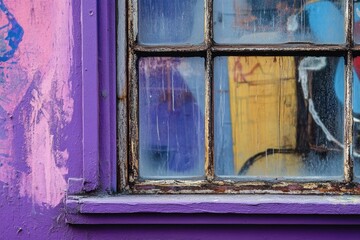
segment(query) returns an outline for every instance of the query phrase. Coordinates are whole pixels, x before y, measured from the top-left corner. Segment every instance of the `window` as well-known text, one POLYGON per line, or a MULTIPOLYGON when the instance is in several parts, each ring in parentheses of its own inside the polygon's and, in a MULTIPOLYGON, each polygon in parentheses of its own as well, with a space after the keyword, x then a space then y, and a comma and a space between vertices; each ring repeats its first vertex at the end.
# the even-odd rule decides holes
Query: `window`
POLYGON ((121 177, 119 190, 129 187, 133 193, 168 192, 206 192, 213 193, 236 192, 271 192, 322 193, 357 192, 356 188, 348 188, 349 183, 357 185, 356 180, 358 166, 357 107, 356 92, 350 94, 351 89, 357 91, 358 80, 357 73, 357 46, 353 46, 352 27, 352 13, 355 12, 355 43, 357 39, 357 4, 350 1, 330 0, 266 0, 262 1, 234 0, 156 0, 129 0, 128 5, 128 64, 129 148, 125 145, 119 149, 121 157, 128 153, 128 162, 120 159, 120 173, 128 173, 127 177, 121 177))
POLYGON ((299 223, 316 224, 342 223, 345 218, 353 224, 360 214, 360 198, 359 194, 358 131, 358 47, 353 41, 358 42, 358 1, 279 1, 273 6, 270 1, 263 1, 259 10, 257 1, 233 0, 114 1, 81 0, 81 18, 83 102, 83 159, 73 166, 84 170, 81 176, 69 176, 66 204, 66 219, 68 223, 80 224, 145 223, 231 223, 250 224, 299 223), (317 18, 326 6, 332 18, 320 17, 337 28, 328 28, 310 24, 310 16, 317 18), (179 37, 162 33, 163 29, 184 31, 188 34, 179 37), (138 13, 165 17, 144 16, 145 25, 141 27, 135 20, 138 13), (337 193, 334 195, 302 196, 282 193, 337 193), (324 34, 328 29, 337 29, 341 34, 324 34), (245 107, 243 99, 251 103, 254 113, 245 107), (157 122, 161 122, 170 128, 157 128, 157 122), (153 22, 162 27, 153 29, 149 24, 153 22), (161 5, 155 10, 150 6, 155 3, 161 5), (137 29, 148 33, 135 35, 137 29), (150 193, 185 193, 163 195, 150 193), (146 11, 135 3, 145 4, 146 11), (170 13, 160 14, 165 9, 171 9, 170 13), (276 107, 274 111, 269 111, 269 104, 276 107), (179 135, 175 141, 167 136, 179 135), (246 194, 224 194, 220 193, 250 193, 246 194), (281 193, 261 195, 256 193, 281 193), (244 151, 248 156, 239 156, 244 151), (341 192, 352 195, 341 196, 341 192))

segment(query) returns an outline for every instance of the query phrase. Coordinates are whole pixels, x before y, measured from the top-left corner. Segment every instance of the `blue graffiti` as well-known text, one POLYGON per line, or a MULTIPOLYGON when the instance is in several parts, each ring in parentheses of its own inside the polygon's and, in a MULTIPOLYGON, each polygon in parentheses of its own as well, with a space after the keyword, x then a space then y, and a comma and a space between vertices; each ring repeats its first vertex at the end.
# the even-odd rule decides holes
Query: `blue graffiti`
POLYGON ((5 52, 0 52, 0 62, 4 62, 8 60, 14 56, 14 54, 18 48, 19 45, 22 40, 24 33, 24 31, 13 15, 8 9, 3 2, 3 0, 0 0, 0 11, 4 13, 8 19, 9 23, 5 25, 0 27, 0 30, 11 27, 10 28, 7 32, 7 35, 4 40, 8 42, 9 49, 8 47, 5 52))
MULTIPOLYGON (((0 62, 5 62, 14 57, 14 55, 19 46, 19 45, 22 40, 24 34, 24 30, 17 21, 14 16, 8 9, 2 0, 0 0, 0 13, 5 15, 8 22, 0 27, 0 62)), ((7 138, 6 122, 8 117, 7 113, 4 108, 0 104, 0 140, 3 140, 7 138)), ((7 76, 4 72, 4 68, 2 65, 0 68, 0 85, 6 84, 6 80, 7 76)), ((7 156, 0 152, 0 157, 5 157, 7 156)), ((3 92, 2 95, 6 94, 6 89, 4 94, 3 92)), ((0 96, 0 100, 3 101, 3 100, 0 96)), ((9 63, 12 64, 12 62, 9 63)))

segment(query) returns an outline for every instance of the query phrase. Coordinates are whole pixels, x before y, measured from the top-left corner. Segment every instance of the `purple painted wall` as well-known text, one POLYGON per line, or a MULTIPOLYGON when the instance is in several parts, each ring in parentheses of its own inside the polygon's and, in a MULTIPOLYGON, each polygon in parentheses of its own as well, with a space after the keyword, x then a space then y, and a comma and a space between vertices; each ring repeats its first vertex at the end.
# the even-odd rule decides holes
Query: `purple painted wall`
MULTIPOLYGON (((0 0, 0 27, 0 46, 0 239, 173 239, 340 239, 355 239, 360 233, 360 227, 349 225, 335 226, 317 225, 310 226, 302 225, 287 226, 280 224, 275 226, 263 225, 166 225, 132 225, 72 226, 65 223, 64 199, 68 178, 82 177, 82 123, 81 112, 82 108, 81 95, 82 84, 81 73, 81 23, 80 0, 0 0)), ((186 215, 181 217, 183 224, 190 215, 186 215)), ((100 0, 101 4, 105 5, 107 1, 100 0)), ((270 220, 276 216, 269 216, 270 220)))

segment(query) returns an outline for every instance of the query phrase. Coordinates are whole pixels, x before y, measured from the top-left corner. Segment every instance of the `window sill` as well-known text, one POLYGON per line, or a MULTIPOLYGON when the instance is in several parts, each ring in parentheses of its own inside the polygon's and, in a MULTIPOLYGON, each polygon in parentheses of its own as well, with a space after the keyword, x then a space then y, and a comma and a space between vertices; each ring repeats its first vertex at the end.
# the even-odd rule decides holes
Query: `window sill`
POLYGON ((360 225, 360 196, 327 196, 295 195, 216 195, 135 195, 119 196, 93 197, 69 196, 66 201, 67 215, 67 223, 72 224, 351 224, 360 225))

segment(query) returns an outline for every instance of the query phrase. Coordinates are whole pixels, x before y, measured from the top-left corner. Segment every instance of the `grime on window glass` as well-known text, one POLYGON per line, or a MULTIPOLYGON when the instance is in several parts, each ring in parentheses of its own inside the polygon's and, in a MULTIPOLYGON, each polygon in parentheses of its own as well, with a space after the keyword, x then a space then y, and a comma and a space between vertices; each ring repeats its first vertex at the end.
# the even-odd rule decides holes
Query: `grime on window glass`
MULTIPOLYGON (((176 181, 176 189, 198 182, 206 183, 209 189, 217 184, 230 189, 242 182, 262 181, 270 184, 279 181, 300 183, 305 181, 315 183, 330 181, 338 184, 354 182, 360 174, 360 102, 357 98, 360 90, 359 76, 360 72, 360 48, 356 45, 360 40, 360 1, 325 0, 129 0, 129 88, 129 130, 130 152, 128 171, 133 186, 151 187, 143 184, 159 181, 165 185, 176 181)), ((316 189, 318 184, 306 186, 316 189)))
POLYGON ((271 44, 293 42, 328 43, 338 44, 345 43, 344 5, 345 1, 341 0, 250 0, 214 0, 214 38, 216 43, 227 44, 241 43, 244 44, 271 44))
POLYGON ((329 57, 312 57, 294 56, 274 57, 215 57, 215 166, 217 175, 262 176, 272 176, 276 177, 289 176, 341 176, 343 172, 343 138, 343 114, 342 107, 343 97, 336 94, 336 84, 344 81, 344 62, 341 58, 329 57), (223 159, 230 159, 233 161, 225 163, 223 159))
POLYGON ((139 113, 140 135, 140 176, 149 178, 153 177, 190 176, 204 176, 204 81, 204 76, 205 70, 204 59, 200 58, 153 57, 147 57, 139 59, 139 113))
POLYGON ((164 45, 185 44, 201 44, 204 40, 204 1, 202 0, 139 0, 138 8, 139 10, 139 29, 138 40, 140 44, 149 45, 159 45, 166 44, 164 45))

